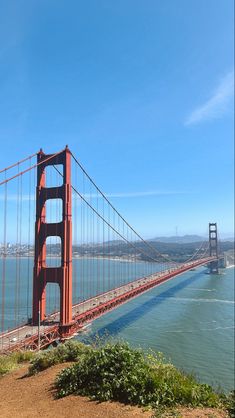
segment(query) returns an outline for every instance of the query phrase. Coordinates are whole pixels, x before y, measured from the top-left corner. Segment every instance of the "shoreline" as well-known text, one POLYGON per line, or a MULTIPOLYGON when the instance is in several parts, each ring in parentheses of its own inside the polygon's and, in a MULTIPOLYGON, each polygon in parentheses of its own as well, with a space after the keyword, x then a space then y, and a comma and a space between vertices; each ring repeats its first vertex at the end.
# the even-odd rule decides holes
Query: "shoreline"
MULTIPOLYGON (((76 256, 72 256, 72 260, 86 259, 105 260, 113 261, 124 262, 132 263, 136 262, 136 261, 140 263, 147 262, 147 261, 137 259, 137 260, 130 259, 126 258, 120 258, 96 256, 95 257, 89 256, 78 256, 74 255, 76 256)), ((0 260, 3 259, 3 260, 10 259, 32 259, 35 257, 32 255, 28 255, 21 256, 13 255, 12 255, 5 256, 0 256, 0 260)), ((62 258, 58 255, 51 255, 53 256, 48 256, 48 259, 57 259, 62 258)), ((156 264, 158 264, 157 261, 156 264)))

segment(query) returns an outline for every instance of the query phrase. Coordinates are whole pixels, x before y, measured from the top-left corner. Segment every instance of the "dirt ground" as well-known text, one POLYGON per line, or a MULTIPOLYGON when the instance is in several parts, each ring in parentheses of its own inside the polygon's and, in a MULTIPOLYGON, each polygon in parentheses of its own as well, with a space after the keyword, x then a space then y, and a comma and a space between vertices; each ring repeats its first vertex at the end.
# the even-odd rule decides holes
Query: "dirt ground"
MULTIPOLYGON (((78 396, 70 396, 60 399, 55 399, 53 395, 53 382, 56 375, 66 365, 59 365, 42 372, 35 376, 25 377, 28 368, 25 366, 7 375, 0 379, 0 417, 4 418, 99 418, 149 418, 154 414, 149 411, 143 411, 141 408, 123 405, 116 402, 107 402, 99 403, 91 401, 87 398, 78 396)), ((224 412, 212 409, 188 409, 184 408, 179 411, 182 418, 223 418, 227 416, 224 412)))

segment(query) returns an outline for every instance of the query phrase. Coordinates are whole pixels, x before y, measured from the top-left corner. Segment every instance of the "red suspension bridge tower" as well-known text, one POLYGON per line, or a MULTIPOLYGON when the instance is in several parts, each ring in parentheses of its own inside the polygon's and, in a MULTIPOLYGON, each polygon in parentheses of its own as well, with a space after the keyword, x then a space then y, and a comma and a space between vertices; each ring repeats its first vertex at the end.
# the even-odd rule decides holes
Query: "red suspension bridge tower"
POLYGON ((72 234, 71 201, 72 197, 71 190, 71 153, 67 146, 64 151, 54 156, 52 155, 44 154, 42 150, 37 154, 37 159, 38 163, 37 170, 36 207, 35 240, 35 256, 33 286, 33 305, 32 320, 34 325, 38 324, 46 318, 46 287, 47 283, 54 283, 59 285, 60 291, 60 333, 63 335, 69 334, 72 323, 72 234), (50 236, 58 236, 61 240, 61 265, 58 267, 48 267, 46 261, 46 239, 50 236), (62 221, 54 223, 46 223, 46 201, 50 199, 62 199, 62 221), (55 187, 46 187, 46 166, 57 166, 59 164, 63 166, 63 182, 61 186, 55 187))
POLYGON ((216 257, 216 259, 210 263, 209 268, 211 274, 218 274, 219 272, 218 250, 218 240, 217 227, 217 223, 209 223, 209 246, 210 256, 212 257, 216 257))

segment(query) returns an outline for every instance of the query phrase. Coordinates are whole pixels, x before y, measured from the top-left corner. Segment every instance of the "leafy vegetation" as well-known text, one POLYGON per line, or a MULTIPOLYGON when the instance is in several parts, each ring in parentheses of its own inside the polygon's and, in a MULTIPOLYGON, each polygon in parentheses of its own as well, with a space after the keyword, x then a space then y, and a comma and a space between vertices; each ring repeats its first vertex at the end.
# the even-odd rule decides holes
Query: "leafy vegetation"
POLYGON ((19 364, 24 363, 30 361, 34 357, 34 353, 29 351, 18 351, 20 352, 16 352, 9 355, 1 355, 0 358, 0 376, 2 376, 11 371, 17 368, 19 364))
POLYGON ((112 400, 155 408, 153 418, 164 417, 180 417, 177 407, 181 405, 196 407, 221 407, 227 410, 231 418, 235 418, 234 407, 234 391, 228 395, 215 393, 209 385, 198 383, 193 376, 185 374, 177 369, 170 363, 166 361, 161 353, 150 352, 146 354, 141 350, 131 349, 127 343, 109 341, 105 343, 102 339, 93 340, 93 346, 88 346, 76 341, 70 341, 60 345, 56 348, 39 353, 27 352, 19 352, 8 355, 0 356, 0 377, 15 369, 22 363, 30 361, 29 374, 31 375, 57 364, 67 362, 75 362, 72 366, 65 369, 58 375, 55 383, 58 397, 63 397, 73 393, 87 396, 100 401, 112 400))
POLYGON ((175 368, 172 364, 166 363, 163 357, 158 354, 153 354, 145 355, 142 351, 131 349, 127 343, 108 343, 103 346, 91 349, 76 363, 72 366, 63 370, 58 376, 55 384, 57 389, 58 397, 62 397, 73 393, 88 396, 99 401, 114 400, 126 403, 141 405, 160 406, 167 406, 172 407, 176 405, 204 406, 215 407, 221 404, 219 395, 217 395, 209 385, 197 383, 193 377, 184 374, 175 368))
POLYGON ((82 358, 82 356, 90 351, 90 347, 81 343, 72 341, 69 341, 64 344, 60 344, 56 348, 38 353, 33 359, 29 368, 29 375, 33 375, 54 365, 66 362, 77 361, 82 358))
POLYGON ((222 395, 222 398, 223 404, 228 413, 231 418, 235 418, 235 390, 233 390, 227 395, 222 395))
POLYGON ((155 410, 153 416, 152 414, 152 418, 182 418, 182 414, 175 408, 163 406, 158 406, 155 410))

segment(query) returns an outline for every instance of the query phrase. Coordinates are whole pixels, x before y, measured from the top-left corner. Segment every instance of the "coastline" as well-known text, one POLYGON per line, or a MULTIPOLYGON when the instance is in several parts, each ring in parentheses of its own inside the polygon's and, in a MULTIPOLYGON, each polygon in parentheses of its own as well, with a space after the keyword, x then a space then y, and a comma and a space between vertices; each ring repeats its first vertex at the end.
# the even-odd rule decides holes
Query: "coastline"
MULTIPOLYGON (((72 258, 74 260, 84 259, 88 259, 105 260, 122 262, 135 263, 136 261, 141 263, 143 262, 144 263, 146 261, 142 260, 138 260, 140 259, 135 260, 126 258, 118 257, 117 258, 113 257, 109 257, 105 256, 106 257, 98 256, 93 257, 91 256, 79 256, 73 255, 72 258)), ((6 256, 0 256, 0 260, 3 259, 3 260, 10 259, 33 259, 34 257, 34 255, 25 255, 21 256, 17 255, 10 255, 6 256)), ((62 258, 58 255, 54 254, 48 256, 48 259, 57 259, 62 258)))

